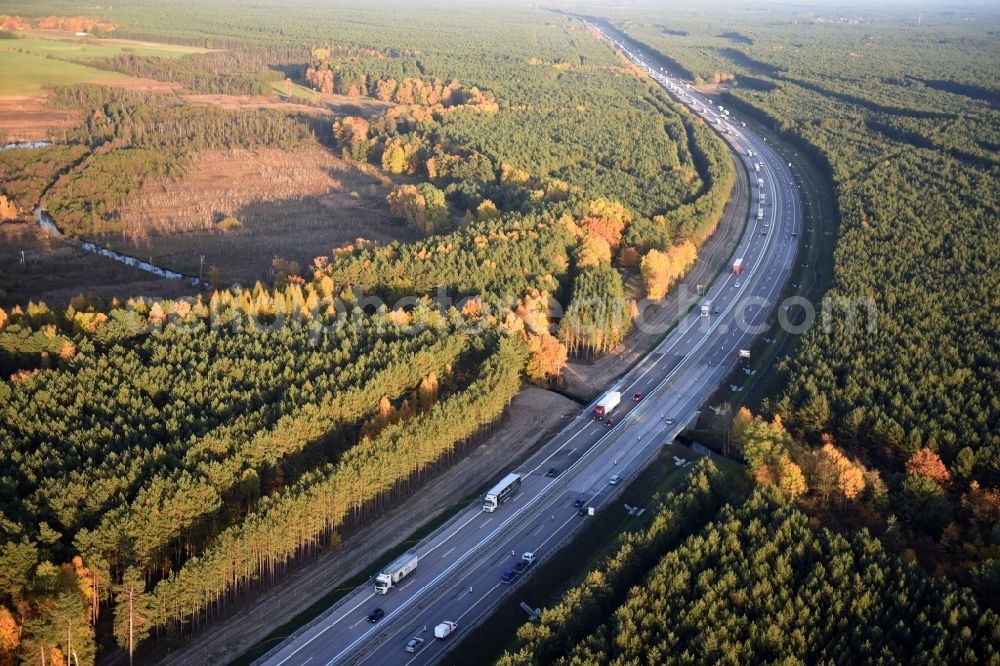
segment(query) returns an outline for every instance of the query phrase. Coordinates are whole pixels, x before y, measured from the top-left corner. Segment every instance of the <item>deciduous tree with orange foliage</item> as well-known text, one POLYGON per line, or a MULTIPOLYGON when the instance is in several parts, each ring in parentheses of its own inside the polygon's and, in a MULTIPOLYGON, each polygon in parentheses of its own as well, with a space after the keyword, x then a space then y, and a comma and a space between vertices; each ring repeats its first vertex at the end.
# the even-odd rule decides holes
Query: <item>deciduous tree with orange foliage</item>
POLYGON ((368 139, 369 122, 363 118, 355 116, 348 116, 334 121, 333 126, 334 138, 346 157, 360 161, 367 159, 367 154, 370 143, 368 139))
POLYGON ((567 361, 568 355, 566 347, 554 336, 548 333, 544 333, 540 335, 529 335, 527 339, 530 355, 527 363, 526 372, 529 378, 535 381, 541 381, 551 377, 557 377, 567 361))
POLYGON ((0 606, 0 666, 11 666, 17 662, 17 651, 20 641, 20 631, 16 621, 10 611, 5 606, 0 606))
POLYGON ((933 480, 940 485, 944 486, 948 484, 950 480, 950 474, 938 455, 927 448, 922 448, 907 461, 905 466, 908 476, 922 476, 933 480))
POLYGON ((627 225, 631 223, 634 216, 625 206, 618 202, 602 197, 590 202, 588 214, 579 222, 579 226, 585 230, 588 234, 602 238, 614 249, 620 244, 623 232, 627 225))
POLYGON ((15 203, 9 198, 6 195, 0 194, 0 220, 13 219, 18 216, 18 209, 15 203))

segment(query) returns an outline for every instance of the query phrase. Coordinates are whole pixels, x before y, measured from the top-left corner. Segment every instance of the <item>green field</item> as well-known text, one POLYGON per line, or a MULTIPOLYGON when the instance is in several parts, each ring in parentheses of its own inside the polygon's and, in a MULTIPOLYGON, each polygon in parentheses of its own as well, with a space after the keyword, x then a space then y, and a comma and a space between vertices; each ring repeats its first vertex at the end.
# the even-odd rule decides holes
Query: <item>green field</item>
POLYGON ((38 56, 2 48, 0 52, 0 95, 36 95, 41 93, 44 85, 68 85, 99 80, 108 80, 127 79, 132 77, 119 73, 106 71, 55 59, 38 56))
POLYGON ((58 39, 33 35, 26 38, 0 41, 0 95, 35 95, 41 93, 44 85, 68 85, 99 80, 113 80, 131 78, 125 74, 96 69, 71 61, 78 60, 94 60, 124 53, 146 56, 178 57, 186 54, 205 52, 203 48, 122 40, 104 40, 97 42, 81 39, 58 39))
POLYGON ((114 56, 120 53, 126 53, 143 56, 178 57, 188 54, 208 52, 207 48, 126 40, 95 40, 88 38, 57 38, 33 34, 22 39, 10 40, 0 43, 0 48, 7 50, 15 49, 39 56, 49 56, 63 60, 98 59, 114 56))
MULTIPOLYGON (((323 98, 324 95, 298 83, 293 83, 291 93, 293 97, 297 97, 305 99, 312 99, 323 98)), ((287 91, 285 81, 282 80, 273 82, 272 89, 277 93, 285 97, 287 91)))

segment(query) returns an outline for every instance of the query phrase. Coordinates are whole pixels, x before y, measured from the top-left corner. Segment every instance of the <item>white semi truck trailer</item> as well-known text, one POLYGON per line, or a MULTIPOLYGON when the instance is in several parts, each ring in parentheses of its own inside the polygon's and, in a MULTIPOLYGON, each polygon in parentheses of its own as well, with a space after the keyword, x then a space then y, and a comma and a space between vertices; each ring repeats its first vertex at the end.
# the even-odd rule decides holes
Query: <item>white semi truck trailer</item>
POLYGON ((416 569, 419 559, 416 553, 411 551, 399 557, 391 563, 376 576, 375 590, 377 594, 387 594, 392 587, 397 584, 416 569))

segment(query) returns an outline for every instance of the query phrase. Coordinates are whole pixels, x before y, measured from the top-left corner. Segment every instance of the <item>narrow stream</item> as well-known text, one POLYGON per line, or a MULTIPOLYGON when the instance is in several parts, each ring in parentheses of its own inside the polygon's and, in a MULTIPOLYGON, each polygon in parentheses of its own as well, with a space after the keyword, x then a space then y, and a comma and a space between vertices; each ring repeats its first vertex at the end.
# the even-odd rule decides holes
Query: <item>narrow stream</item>
POLYGON ((40 148, 49 146, 52 143, 45 141, 31 141, 27 142, 17 142, 0 145, 0 151, 22 148, 27 149, 40 148))
MULTIPOLYGON (((119 262, 125 265, 168 279, 185 281, 195 287, 205 285, 197 277, 186 275, 156 266, 148 262, 97 245, 89 241, 84 241, 64 237, 67 242, 74 243, 82 249, 119 262)), ((63 237, 63 235, 51 217, 39 207, 36 211, 38 225, 54 236, 63 237)))

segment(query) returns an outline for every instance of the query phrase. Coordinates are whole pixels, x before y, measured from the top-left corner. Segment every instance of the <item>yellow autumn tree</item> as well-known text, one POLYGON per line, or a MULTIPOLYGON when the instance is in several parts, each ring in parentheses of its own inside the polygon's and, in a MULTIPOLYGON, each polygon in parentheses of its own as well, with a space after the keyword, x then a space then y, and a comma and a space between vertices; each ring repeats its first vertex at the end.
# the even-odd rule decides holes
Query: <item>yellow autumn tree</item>
POLYGON ((406 153, 403 147, 397 142, 391 142, 385 146, 381 162, 383 170, 391 174, 403 174, 406 170, 406 153))
POLYGON ((20 631, 17 622, 9 610, 4 606, 0 605, 0 666, 11 666, 16 663, 17 652, 20 640, 20 631))
POLYGON ((677 279, 684 275, 694 263, 697 257, 697 249, 692 242, 685 242, 679 245, 674 246, 666 252, 652 249, 643 257, 640 263, 640 270, 645 281, 648 297, 653 300, 659 300, 663 298, 677 279))
POLYGON ((476 218, 478 221, 482 221, 498 219, 500 216, 500 212, 494 203, 489 199, 484 199, 479 205, 476 210, 476 218))
POLYGON ((651 300, 660 300, 664 298, 669 287, 668 266, 668 259, 666 253, 652 248, 640 261, 640 271, 645 283, 647 295, 651 300))
POLYGON ((530 180, 530 176, 528 172, 514 167, 506 163, 502 163, 500 171, 500 182, 519 185, 526 185, 530 180))
POLYGON ((865 487, 864 469, 850 460, 834 444, 831 438, 826 434, 823 446, 809 455, 806 460, 806 466, 809 485, 825 503, 835 493, 847 500, 852 500, 858 497, 865 487))
POLYGON ((730 435, 731 441, 738 447, 743 445, 748 429, 754 418, 749 408, 742 406, 734 417, 731 428, 730 435))
POLYGON ((585 235, 580 239, 576 254, 577 262, 577 267, 581 269, 595 267, 602 264, 610 264, 611 260, 611 248, 607 241, 603 238, 597 236, 585 235))
POLYGON ((808 489, 804 474, 798 464, 793 461, 787 452, 782 452, 778 456, 774 463, 776 480, 775 483, 778 487, 781 490, 792 499, 796 499, 805 493, 808 489))

